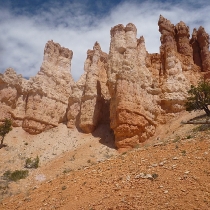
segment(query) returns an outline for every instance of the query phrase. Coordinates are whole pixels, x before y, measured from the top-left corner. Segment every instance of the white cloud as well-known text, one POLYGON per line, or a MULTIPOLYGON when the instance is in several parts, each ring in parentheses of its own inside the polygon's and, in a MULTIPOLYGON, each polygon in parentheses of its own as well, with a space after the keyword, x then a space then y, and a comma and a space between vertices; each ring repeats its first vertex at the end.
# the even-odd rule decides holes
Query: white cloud
POLYGON ((210 5, 204 1, 202 1, 203 6, 191 7, 195 1, 189 0, 182 3, 163 3, 156 1, 146 1, 143 3, 138 3, 138 1, 128 1, 120 4, 114 8, 105 16, 94 16, 92 12, 87 12, 86 6, 78 3, 66 4, 63 6, 59 4, 55 5, 46 5, 38 10, 36 14, 30 15, 22 11, 22 15, 17 15, 12 11, 8 9, 0 10, 0 26, 1 30, 0 39, 0 72, 2 73, 7 67, 13 67, 19 73, 26 77, 33 76, 38 72, 42 62, 44 46, 49 39, 59 43, 63 46, 73 50, 72 69, 72 75, 77 80, 82 73, 87 50, 92 48, 96 40, 100 43, 102 50, 108 53, 110 40, 110 28, 120 23, 125 25, 130 22, 136 25, 138 32, 138 38, 142 35, 145 37, 146 47, 149 53, 158 52, 160 44, 159 40, 160 36, 157 23, 160 15, 161 14, 175 24, 182 20, 189 26, 192 32, 194 27, 198 28, 201 24, 209 34, 210 30, 210 5))

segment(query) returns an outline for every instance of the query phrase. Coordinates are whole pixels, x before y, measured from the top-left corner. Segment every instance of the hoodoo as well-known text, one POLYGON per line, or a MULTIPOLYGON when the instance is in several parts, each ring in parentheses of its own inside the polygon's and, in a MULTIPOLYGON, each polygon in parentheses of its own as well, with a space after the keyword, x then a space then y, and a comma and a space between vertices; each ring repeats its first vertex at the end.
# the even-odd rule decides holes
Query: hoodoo
POLYGON ((27 80, 10 68, 6 70, 4 74, 0 74, 0 122, 7 118, 11 118, 14 126, 22 126, 24 130, 32 134, 37 134, 56 126, 60 123, 65 123, 69 129, 76 127, 87 133, 91 133, 101 124, 109 124, 114 133, 116 148, 127 148, 134 147, 154 135, 158 124, 167 122, 174 114, 183 110, 190 84, 197 84, 200 78, 204 76, 209 78, 210 70, 209 36, 203 27, 194 30, 190 39, 190 28, 182 21, 175 25, 161 15, 158 22, 161 43, 160 52, 151 54, 146 50, 144 37, 137 37, 137 27, 130 22, 125 26, 121 24, 112 27, 110 32, 111 38, 109 54, 103 52, 97 41, 92 50, 88 50, 84 68, 84 73, 78 82, 74 82, 70 72, 73 52, 52 41, 47 42, 44 51, 44 57, 42 65, 36 76, 27 80))

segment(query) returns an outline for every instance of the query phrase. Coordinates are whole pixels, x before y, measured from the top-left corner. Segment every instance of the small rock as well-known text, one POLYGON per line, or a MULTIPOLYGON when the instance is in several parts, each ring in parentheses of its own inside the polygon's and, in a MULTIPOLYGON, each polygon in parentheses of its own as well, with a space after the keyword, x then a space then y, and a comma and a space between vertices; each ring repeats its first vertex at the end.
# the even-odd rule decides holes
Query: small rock
POLYGON ((130 177, 129 174, 126 178, 127 181, 130 181, 130 177))
POLYGON ((163 142, 159 142, 157 143, 156 143, 152 146, 155 146, 153 147, 163 145, 163 142))
POLYGON ((172 168, 175 169, 176 167, 176 165, 172 165, 172 168))
POLYGON ((147 179, 153 179, 153 176, 150 174, 141 173, 135 176, 136 179, 140 178, 147 179))
POLYGON ((160 162, 159 165, 159 166, 163 166, 164 164, 164 162, 160 162))
POLYGON ((157 167, 159 165, 155 163, 151 165, 153 166, 151 167, 157 167))

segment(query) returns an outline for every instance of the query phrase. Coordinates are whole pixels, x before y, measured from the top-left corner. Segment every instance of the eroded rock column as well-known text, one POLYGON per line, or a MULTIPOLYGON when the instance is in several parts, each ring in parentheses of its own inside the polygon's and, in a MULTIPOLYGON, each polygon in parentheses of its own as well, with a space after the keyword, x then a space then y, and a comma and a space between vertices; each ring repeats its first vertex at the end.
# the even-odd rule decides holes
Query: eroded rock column
POLYGON ((197 32, 197 39, 199 44, 200 50, 200 54, 202 62, 202 71, 207 72, 209 72, 210 70, 210 60, 209 43, 209 36, 206 32, 204 28, 201 26, 200 26, 197 32))
POLYGON ((111 41, 109 57, 108 82, 109 91, 111 96, 110 107, 110 113, 111 127, 114 131, 115 137, 115 143, 118 148, 126 148, 133 147, 147 139, 154 134, 155 128, 155 119, 157 116, 158 111, 155 97, 147 92, 147 88, 152 89, 153 85, 152 73, 146 68, 146 59, 147 53, 146 51, 143 36, 138 41, 136 38, 137 31, 135 26, 130 23, 125 26, 121 25, 117 25, 111 29, 111 41))
POLYGON ((100 71, 105 72, 106 72, 107 54, 103 53, 101 50, 100 45, 96 42, 93 48, 93 50, 88 50, 87 54, 87 58, 90 62, 89 61, 89 65, 86 65, 87 71, 86 79, 84 88, 84 92, 81 99, 80 119, 79 126, 83 132, 88 133, 89 133, 93 132, 99 123, 101 119, 103 111, 102 110, 104 98, 102 95, 102 89, 104 89, 100 80, 100 71))
POLYGON ((29 85, 26 108, 26 112, 25 117, 23 123, 23 129, 32 134, 36 134, 41 132, 52 127, 58 126, 58 123, 65 122, 67 121, 66 116, 66 112, 68 105, 68 99, 72 92, 71 87, 74 83, 72 76, 70 75, 71 61, 73 55, 72 51, 66 48, 62 47, 58 44, 53 42, 54 41, 50 41, 45 45, 44 55, 44 59, 41 68, 37 75, 29 80, 29 85))
POLYGON ((192 70, 192 51, 189 45, 189 39, 187 42, 188 34, 188 29, 185 24, 181 22, 175 26, 168 20, 161 15, 158 23, 161 36, 161 43, 160 52, 162 63, 162 68, 161 88, 162 92, 160 98, 161 96, 161 106, 163 110, 167 113, 175 113, 180 111, 184 109, 184 105, 187 95, 187 91, 190 87, 190 83, 183 72, 183 70, 192 70), (183 56, 189 57, 189 62, 181 62, 187 60, 183 56), (181 59, 180 53, 183 55, 181 59))

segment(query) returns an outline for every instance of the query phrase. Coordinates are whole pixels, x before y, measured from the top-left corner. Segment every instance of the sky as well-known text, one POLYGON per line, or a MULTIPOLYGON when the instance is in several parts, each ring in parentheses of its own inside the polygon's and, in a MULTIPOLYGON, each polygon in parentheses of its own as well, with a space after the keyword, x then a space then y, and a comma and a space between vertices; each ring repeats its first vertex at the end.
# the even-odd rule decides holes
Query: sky
POLYGON ((14 68, 17 73, 22 75, 27 78, 36 75, 39 70, 43 60, 44 47, 48 40, 52 40, 64 47, 71 49, 73 54, 71 73, 76 81, 84 71, 84 64, 87 54, 87 49, 92 49, 95 42, 98 41, 103 51, 108 53, 110 44, 110 29, 118 24, 134 23, 137 28, 137 38, 143 35, 145 39, 146 48, 149 53, 158 53, 160 45, 160 34, 158 28, 158 21, 160 14, 171 21, 171 23, 176 24, 182 20, 190 27, 190 31, 201 26, 205 27, 206 32, 210 34, 210 0, 113 0, 5 0, 0 0, 0 73, 3 73, 8 67, 14 68))

